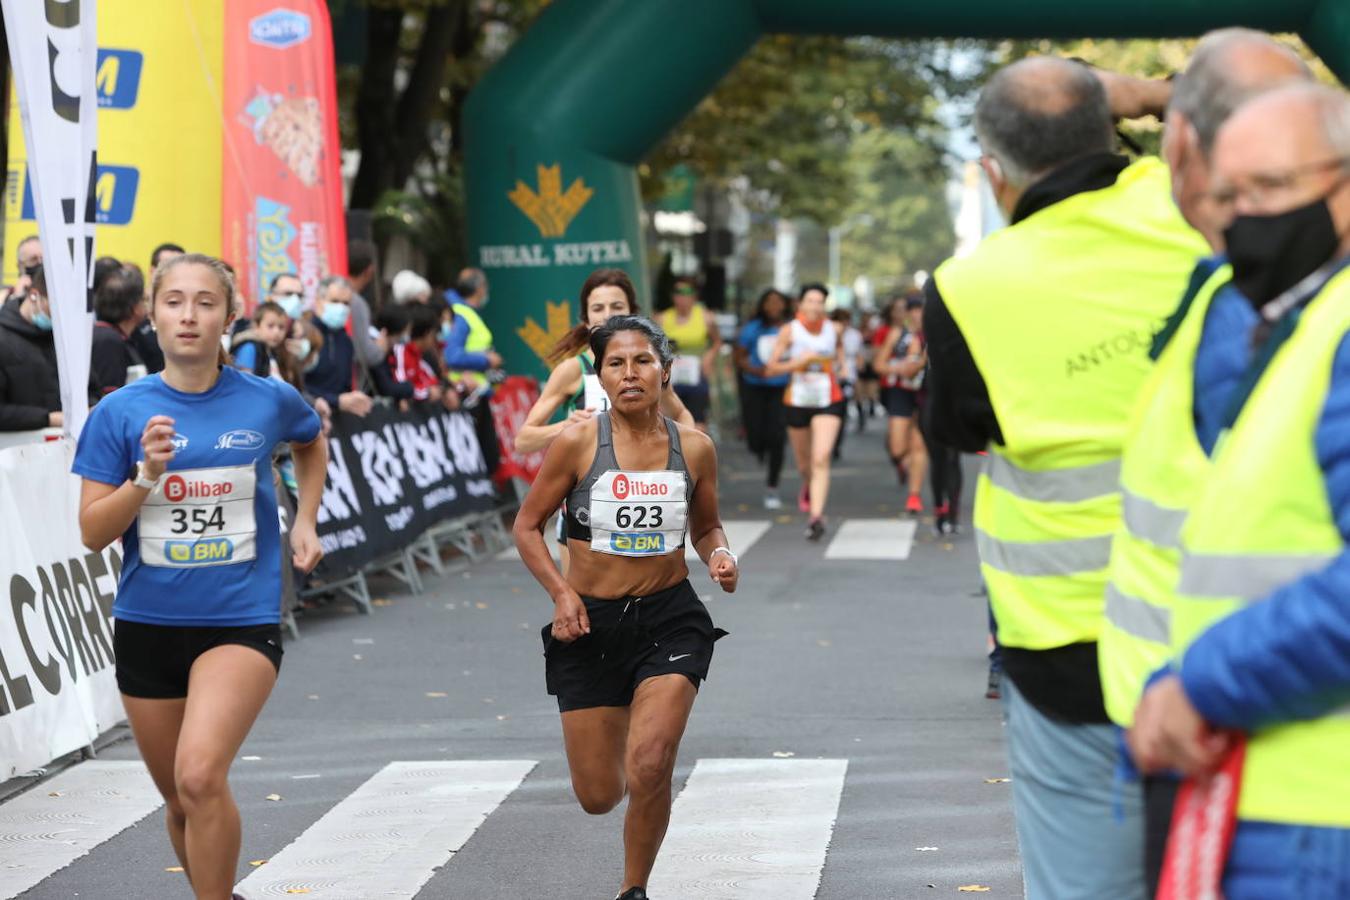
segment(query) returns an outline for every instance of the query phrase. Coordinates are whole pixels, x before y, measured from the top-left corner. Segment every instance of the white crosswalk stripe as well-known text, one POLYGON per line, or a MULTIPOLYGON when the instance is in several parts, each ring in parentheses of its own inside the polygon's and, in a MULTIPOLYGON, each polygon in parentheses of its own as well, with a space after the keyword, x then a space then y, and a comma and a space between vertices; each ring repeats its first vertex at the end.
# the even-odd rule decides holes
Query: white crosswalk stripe
POLYGON ((825 560, 888 560, 901 561, 909 558, 917 528, 917 521, 892 519, 848 519, 841 524, 826 550, 825 560))
POLYGON ((0 856, 0 897, 9 900, 28 890, 159 808, 163 802, 142 762, 90 761, 73 767, 0 806, 0 847, 6 848, 0 856))
POLYGON ((740 900, 812 900, 816 894, 839 807, 847 766, 847 760, 700 759, 673 806, 671 823, 648 888, 651 895, 682 898, 736 898, 740 900))
POLYGON ((457 761, 391 762, 237 886, 250 898, 285 897, 301 892, 318 900, 369 900, 374 897, 411 898, 468 840, 483 822, 520 784, 537 763, 527 759, 502 761, 457 761))
MULTIPOLYGON (((256 900, 302 894, 320 900, 411 900, 523 783, 537 765, 533 760, 391 761, 236 886, 240 893, 256 900)), ((847 760, 699 759, 675 801, 669 830, 651 882, 652 894, 663 897, 810 900, 815 896, 834 828, 848 764, 847 760)), ((163 805, 142 762, 85 762, 0 806, 0 846, 21 848, 0 858, 0 899, 12 900, 163 805)))
MULTIPOLYGON (((723 520, 723 527, 730 549, 740 557, 747 553, 771 527, 771 523, 763 520, 723 520)), ((700 559, 691 542, 686 542, 686 560, 692 562, 700 559)))

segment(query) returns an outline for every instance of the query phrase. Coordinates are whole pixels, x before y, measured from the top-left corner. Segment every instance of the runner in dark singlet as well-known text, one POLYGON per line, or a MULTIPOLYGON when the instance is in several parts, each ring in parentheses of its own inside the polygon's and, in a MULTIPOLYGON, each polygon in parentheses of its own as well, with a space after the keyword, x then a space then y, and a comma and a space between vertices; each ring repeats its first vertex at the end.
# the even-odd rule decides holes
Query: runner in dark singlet
MULTIPOLYGON (((637 315, 636 293, 628 273, 618 269, 597 269, 588 276, 578 295, 584 320, 561 339, 550 354, 549 361, 555 364, 539 398, 532 407, 516 437, 515 449, 522 454, 545 449, 567 426, 588 420, 596 413, 608 408, 609 402, 597 376, 589 345, 591 333, 614 315, 637 315), (560 422, 548 423, 561 407, 565 416, 560 422)), ((693 427, 694 419, 672 388, 666 387, 661 398, 662 412, 680 424, 693 427)), ((568 563, 567 542, 560 517, 556 533, 564 573, 568 563)))
POLYGON ((689 582, 684 549, 687 536, 724 592, 736 590, 738 562, 727 546, 718 511, 716 453, 711 439, 695 429, 679 426, 661 414, 659 400, 669 380, 673 353, 664 334, 646 319, 628 316, 612 319, 592 335, 592 347, 611 408, 562 431, 549 448, 540 473, 517 516, 513 531, 522 560, 554 601, 554 618, 543 630, 548 692, 557 696, 574 792, 586 812, 603 815, 629 796, 625 825, 625 871, 620 887, 620 900, 646 900, 646 885, 669 820, 672 792, 671 780, 680 742, 700 684, 707 676, 715 641, 722 636, 689 582), (571 565, 565 578, 553 563, 545 545, 544 524, 565 498, 571 565))

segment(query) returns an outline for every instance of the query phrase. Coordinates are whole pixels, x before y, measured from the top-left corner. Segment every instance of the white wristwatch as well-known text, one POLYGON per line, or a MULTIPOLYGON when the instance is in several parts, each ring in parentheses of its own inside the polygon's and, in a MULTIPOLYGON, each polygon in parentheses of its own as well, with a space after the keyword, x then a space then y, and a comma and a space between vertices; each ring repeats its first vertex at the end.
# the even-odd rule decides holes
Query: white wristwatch
POLYGON ((159 480, 147 478, 144 472, 144 461, 137 461, 132 484, 136 487, 152 491, 158 486, 159 480))
POLYGON ((723 553, 730 557, 734 566, 739 567, 738 559, 736 555, 726 547, 715 547, 710 553, 709 558, 709 562, 711 565, 712 557, 719 553, 723 553))

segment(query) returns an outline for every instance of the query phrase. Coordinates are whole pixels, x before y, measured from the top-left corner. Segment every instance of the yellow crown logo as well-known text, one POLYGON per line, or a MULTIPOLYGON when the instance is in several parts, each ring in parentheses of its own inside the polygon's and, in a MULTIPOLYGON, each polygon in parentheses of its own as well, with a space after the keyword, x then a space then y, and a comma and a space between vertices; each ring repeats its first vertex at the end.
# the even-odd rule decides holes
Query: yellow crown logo
POLYGON ((567 301, 557 302, 545 301, 547 329, 543 328, 531 317, 527 316, 523 326, 516 329, 516 333, 542 361, 546 362, 549 355, 559 340, 572 329, 570 305, 567 301))
POLYGON ((539 229, 542 236, 546 238, 563 237, 570 223, 595 193, 581 178, 575 179, 564 193, 562 189, 561 166, 556 164, 551 167, 537 165, 539 189, 537 193, 522 181, 518 180, 514 189, 507 194, 509 198, 539 229))

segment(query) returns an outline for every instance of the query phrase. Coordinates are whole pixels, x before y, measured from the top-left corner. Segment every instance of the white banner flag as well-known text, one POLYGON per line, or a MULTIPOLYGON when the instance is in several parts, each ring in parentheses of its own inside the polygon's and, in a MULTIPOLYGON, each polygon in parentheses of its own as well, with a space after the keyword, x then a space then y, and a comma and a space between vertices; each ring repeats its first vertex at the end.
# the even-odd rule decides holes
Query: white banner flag
POLYGON ((44 272, 51 304, 66 433, 76 438, 88 413, 88 388, 94 316, 90 291, 94 253, 94 175, 96 167, 97 125, 95 0, 1 0, 27 152, 30 179, 44 258, 44 272))

